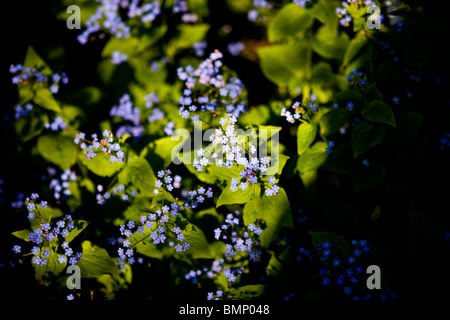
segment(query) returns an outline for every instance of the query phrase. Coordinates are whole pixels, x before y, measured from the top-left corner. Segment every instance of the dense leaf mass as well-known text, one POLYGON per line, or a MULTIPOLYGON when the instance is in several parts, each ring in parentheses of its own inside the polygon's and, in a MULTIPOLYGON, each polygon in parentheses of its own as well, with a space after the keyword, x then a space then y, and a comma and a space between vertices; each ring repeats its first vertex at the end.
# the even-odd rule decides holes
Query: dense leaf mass
POLYGON ((172 0, 53 0, 26 4, 7 2, 8 26, 3 70, 5 100, 1 114, 2 156, 0 179, 1 240, 0 269, 2 287, 10 295, 32 300, 148 300, 193 299, 204 300, 255 299, 294 300, 448 300, 450 239, 448 207, 449 181, 450 119, 448 111, 449 50, 446 12, 432 1, 324 0, 172 0), (73 267, 80 272, 81 288, 68 286, 66 280, 73 267))

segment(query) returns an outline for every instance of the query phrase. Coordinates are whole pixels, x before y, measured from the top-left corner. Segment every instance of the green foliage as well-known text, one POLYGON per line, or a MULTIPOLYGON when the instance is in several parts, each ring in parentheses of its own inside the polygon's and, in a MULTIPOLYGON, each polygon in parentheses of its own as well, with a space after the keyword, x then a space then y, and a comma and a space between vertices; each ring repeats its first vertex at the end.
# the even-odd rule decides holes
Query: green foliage
POLYGON ((78 154, 77 146, 73 143, 73 139, 71 137, 62 135, 55 135, 44 135, 40 136, 37 142, 37 148, 41 156, 47 160, 59 166, 63 170, 67 169, 71 167, 76 163, 78 154))
MULTIPOLYGON (((66 298, 65 269, 72 263, 60 245, 65 241, 82 254, 78 264, 85 285, 99 298, 159 298, 191 296, 206 298, 206 293, 222 289, 224 299, 284 298, 290 294, 297 299, 349 299, 376 293, 366 291, 364 278, 359 278, 359 288, 347 296, 332 278, 332 285, 321 283, 319 273, 333 264, 324 255, 323 244, 329 242, 331 253, 344 259, 353 254, 351 239, 367 239, 371 250, 359 265, 378 264, 383 270, 383 289, 392 288, 407 297, 440 297, 434 290, 444 279, 448 264, 448 217, 442 214, 448 189, 447 157, 449 118, 444 107, 449 103, 437 93, 448 81, 448 47, 442 39, 446 34, 445 20, 426 3, 379 3, 384 19, 380 30, 367 29, 367 4, 361 1, 345 7, 347 14, 339 14, 340 1, 310 0, 302 7, 291 1, 271 1, 264 7, 253 1, 222 1, 188 0, 186 13, 172 10, 177 1, 158 1, 161 11, 152 21, 143 22, 140 16, 128 16, 125 2, 116 18, 130 28, 130 35, 114 34, 104 16, 99 21, 99 30, 88 37, 86 45, 73 46, 74 37, 85 31, 86 23, 101 3, 86 0, 64 1, 46 11, 60 21, 39 21, 48 27, 41 33, 30 29, 30 36, 12 30, 28 47, 26 53, 10 44, 12 55, 23 57, 24 71, 12 72, 14 90, 6 88, 10 106, 32 106, 22 114, 11 107, 4 118, 5 156, 8 163, 1 171, 0 205, 9 242, 23 246, 15 259, 35 273, 36 284, 45 286, 46 298, 66 298), (199 169, 192 160, 202 158, 191 147, 199 141, 191 141, 193 131, 217 130, 225 116, 238 106, 245 109, 237 118, 236 128, 248 130, 235 136, 250 161, 250 141, 257 149, 256 156, 269 159, 268 171, 233 161, 231 165, 215 165, 212 155, 205 156, 210 163, 199 169), (45 264, 33 263, 31 233, 68 214, 74 216, 72 231, 48 241, 46 232, 38 249, 50 251, 45 264), (118 140, 124 158, 119 162, 111 160, 111 150, 97 148, 91 160, 85 147, 73 141, 84 131, 88 146, 91 133, 107 131, 117 141, 118 132, 125 132, 118 140), (69 16, 63 9, 72 4, 80 6, 83 30, 56 30, 69 16), (126 92, 130 95, 133 109, 126 109, 124 116, 110 117, 111 109, 126 92), (236 249, 241 231, 261 253, 255 260, 248 251, 236 249), (51 88, 53 74, 61 75, 66 69, 71 81, 62 88, 51 88), (243 82, 224 93, 220 81, 228 83, 234 76, 243 82), (256 177, 244 190, 231 179, 249 179, 256 177), (237 234, 225 238, 226 223, 234 225, 237 234), (46 76, 38 79, 24 77, 28 69, 46 76), (65 122, 65 130, 49 127, 57 119, 65 122), (111 59, 117 52, 127 56, 119 65, 111 59), (205 66, 202 75, 189 71, 184 79, 181 72, 205 66), (237 41, 244 46, 236 56, 230 47, 237 41), (177 248, 179 232, 190 248, 177 248), (394 266, 399 261, 414 268, 407 272, 394 266), (414 274, 414 284, 407 283, 414 270, 424 270, 425 276, 414 274), (207 59, 218 48, 224 59, 207 59), (185 276, 197 270, 194 287, 185 276), (45 30, 55 32, 56 42, 47 40, 45 30), (158 97, 151 106, 146 105, 150 92, 158 97), (164 181, 166 175, 181 177, 181 181, 164 181), (118 246, 132 250, 119 257, 118 246), (29 224, 23 225, 27 209, 31 214, 29 224), (190 76, 201 78, 201 84, 192 84, 190 76), (155 225, 143 227, 152 214, 155 225), (224 271, 235 272, 236 279, 230 280, 224 271), (39 192, 39 200, 28 199, 33 192, 39 192), (200 115, 194 130, 192 114, 200 115), (147 117, 157 114, 162 118, 151 122, 147 117), (153 239, 161 233, 166 237, 159 243, 153 239), (192 98, 191 103, 181 103, 182 96, 192 98), (198 51, 195 46, 204 42, 207 48, 198 51), (238 86, 242 95, 231 98, 238 86), (240 222, 229 222, 231 212, 240 222), (212 264, 218 271, 206 274, 212 264), (162 232, 156 229, 167 218, 162 232), (300 254, 307 249, 312 259, 300 254), (189 108, 190 117, 181 114, 189 108), (32 202, 37 209, 26 208, 32 202), (61 177, 73 173, 75 178, 61 177)), ((200 145, 207 153, 215 148, 204 135, 200 145)), ((139 7, 154 1, 138 1, 139 7)), ((15 291, 35 290, 29 286, 15 291)))

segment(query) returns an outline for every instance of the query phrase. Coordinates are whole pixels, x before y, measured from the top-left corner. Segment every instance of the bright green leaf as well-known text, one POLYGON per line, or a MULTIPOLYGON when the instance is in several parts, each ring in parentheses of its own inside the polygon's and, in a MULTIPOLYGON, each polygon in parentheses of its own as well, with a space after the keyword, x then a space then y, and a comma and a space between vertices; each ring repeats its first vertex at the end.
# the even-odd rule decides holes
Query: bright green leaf
POLYGON ((308 10, 293 3, 291 3, 282 7, 270 24, 268 28, 268 38, 270 42, 275 42, 283 39, 290 36, 294 36, 301 32, 307 30, 312 24, 314 20, 312 16, 308 14, 308 10))
POLYGON ((118 277, 118 269, 115 263, 114 263, 106 250, 91 243, 91 242, 87 240, 82 242, 82 259, 78 261, 77 265, 80 267, 81 275, 82 278, 95 278, 100 276, 104 274, 110 274, 114 277, 118 277))
POLYGON ((216 207, 229 204, 243 204, 251 200, 256 192, 259 190, 259 185, 255 184, 251 186, 244 190, 238 187, 236 191, 231 190, 229 183, 224 189, 220 195, 217 201, 216 207), (254 190, 256 187, 256 191, 254 190))
POLYGON ((322 141, 319 141, 314 144, 308 149, 304 152, 302 154, 299 158, 297 163, 297 167, 298 171, 302 172, 309 171, 313 171, 317 169, 325 163, 327 159, 328 155, 325 151, 327 147, 326 143, 322 141))
POLYGON ((87 159, 84 153, 80 153, 79 158, 81 160, 82 164, 86 166, 90 171, 99 176, 104 177, 109 177, 113 175, 123 168, 124 164, 117 162, 113 163, 109 160, 109 156, 108 156, 102 152, 98 152, 93 159, 87 159))
POLYGON ((317 125, 315 125, 308 123, 304 122, 299 125, 297 132, 297 150, 299 155, 300 155, 306 151, 315 139, 317 131, 317 125))
POLYGON ((61 112, 61 109, 59 105, 48 88, 40 88, 36 90, 33 100, 34 102, 35 103, 45 109, 57 112, 61 112))
POLYGON ((46 160, 56 164, 63 170, 69 169, 73 165, 75 164, 77 160, 78 148, 74 143, 72 138, 67 136, 59 135, 49 134, 47 135, 40 136, 37 142, 37 148, 42 157, 46 160))
POLYGON ((308 44, 304 42, 296 42, 287 44, 270 46, 259 49, 258 54, 261 60, 261 67, 264 74, 268 79, 277 84, 283 86, 288 86, 293 79, 301 79, 304 75, 307 62, 308 52, 308 44))

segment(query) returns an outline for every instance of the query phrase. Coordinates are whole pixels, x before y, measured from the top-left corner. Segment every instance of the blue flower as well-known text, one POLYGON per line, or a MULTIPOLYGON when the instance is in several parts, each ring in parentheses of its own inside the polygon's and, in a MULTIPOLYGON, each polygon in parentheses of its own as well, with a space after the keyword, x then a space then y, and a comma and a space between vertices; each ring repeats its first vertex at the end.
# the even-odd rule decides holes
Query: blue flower
POLYGON ((351 111, 352 110, 353 110, 354 105, 352 101, 349 101, 347 104, 347 109, 351 111))
POLYGON ((13 252, 17 254, 21 252, 21 246, 17 245, 14 245, 13 249, 12 250, 13 252))

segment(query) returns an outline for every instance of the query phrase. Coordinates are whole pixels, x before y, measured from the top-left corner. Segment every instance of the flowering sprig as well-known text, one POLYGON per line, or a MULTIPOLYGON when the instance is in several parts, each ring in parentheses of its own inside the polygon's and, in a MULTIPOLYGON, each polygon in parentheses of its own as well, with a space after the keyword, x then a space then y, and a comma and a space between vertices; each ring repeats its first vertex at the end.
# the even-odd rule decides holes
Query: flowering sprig
POLYGON ((99 140, 97 134, 92 134, 92 141, 85 139, 85 133, 81 132, 77 133, 74 142, 83 150, 85 154, 87 159, 91 160, 95 157, 97 153, 101 152, 108 156, 111 163, 122 163, 124 160, 124 152, 120 144, 116 142, 111 131, 105 130, 103 133, 103 138, 99 140))
MULTIPOLYGON (((261 258, 262 252, 259 242, 259 237, 263 231, 261 227, 251 223, 247 228, 243 225, 238 211, 226 214, 225 223, 221 227, 214 230, 214 236, 216 240, 221 240, 225 241, 225 252, 223 258, 214 260, 210 268, 206 267, 191 271, 185 275, 185 279, 195 283, 199 282, 199 278, 215 279, 221 275, 225 276, 230 283, 234 283, 238 280, 238 276, 247 271, 249 261, 259 262, 261 258)), ((224 292, 220 289, 215 292, 210 292, 206 295, 208 300, 223 298, 230 296, 228 295, 224 296, 224 292)))
POLYGON ((77 38, 81 44, 86 44, 92 35, 102 31, 108 32, 109 33, 117 38, 125 38, 129 37, 131 33, 131 29, 130 24, 138 22, 145 24, 154 21, 161 12, 160 3, 156 1, 146 3, 139 7, 138 5, 139 1, 134 0, 130 1, 112 0, 100 0, 100 5, 94 14, 90 16, 86 23, 86 28, 77 38), (124 21, 120 12, 121 11, 125 11, 128 18, 124 21))
MULTIPOLYGON (((75 222, 70 215, 66 215, 63 219, 53 222, 48 217, 48 221, 42 213, 43 209, 47 208, 47 201, 42 200, 38 203, 39 194, 33 193, 30 198, 26 198, 28 217, 31 223, 32 227, 35 226, 32 232, 27 235, 27 240, 34 244, 29 254, 33 254, 32 263, 39 266, 45 266, 50 255, 56 251, 64 252, 58 255, 57 261, 61 264, 68 262, 72 265, 76 264, 80 260, 83 255, 79 252, 75 253, 69 245, 70 240, 66 238, 70 236, 70 232, 75 229, 75 222)), ((21 246, 15 245, 13 250, 16 254, 21 252, 21 246)))
POLYGON ((104 205, 108 199, 109 200, 112 196, 118 196, 124 201, 131 201, 137 194, 135 190, 127 191, 125 191, 125 185, 121 184, 117 185, 119 186, 113 188, 112 191, 105 191, 102 195, 103 190, 103 186, 98 184, 97 188, 98 194, 97 192, 96 199, 98 204, 100 205, 104 205))
POLYGON ((50 167, 47 170, 50 175, 51 179, 50 183, 49 188, 54 191, 53 197, 58 201, 64 201, 68 199, 66 198, 72 194, 69 188, 70 181, 77 181, 77 176, 75 171, 67 169, 61 173, 59 177, 55 177, 57 174, 56 168, 50 167))
MULTIPOLYGON (((363 297, 360 297, 355 294, 358 289, 358 284, 361 283, 364 272, 363 266, 360 264, 360 260, 364 254, 370 252, 370 248, 366 240, 351 240, 351 252, 343 256, 337 256, 332 253, 332 247, 329 240, 319 244, 317 248, 322 265, 319 270, 319 279, 323 287, 329 287, 331 286, 339 288, 344 293, 345 297, 349 297, 353 294, 352 300, 357 300, 361 299, 366 300, 374 298, 374 294, 368 294, 363 297)), ((388 290, 384 290, 378 296, 380 300, 395 299, 396 295, 392 292, 388 290)))
POLYGON ((46 74, 40 69, 34 67, 32 68, 24 68, 22 64, 13 65, 10 66, 9 72, 13 75, 12 79, 12 83, 21 86, 30 86, 30 88, 36 85, 40 87, 49 87, 50 91, 54 94, 58 93, 59 89, 61 83, 65 85, 68 84, 69 80, 66 73, 55 73, 51 75, 46 74))
POLYGON ((295 123, 296 120, 303 121, 302 116, 306 114, 309 114, 317 112, 320 109, 314 104, 313 100, 308 103, 308 108, 301 106, 301 102, 300 101, 296 101, 292 104, 291 109, 292 107, 293 111, 286 109, 286 107, 283 107, 280 113, 281 116, 286 118, 286 122, 287 121, 291 123, 295 123))
POLYGON ((23 106, 22 106, 19 104, 18 103, 15 107, 14 105, 14 115, 15 119, 22 119, 26 117, 27 117, 28 113, 33 109, 33 105, 30 103, 28 103, 23 106))
MULTIPOLYGON (((239 211, 235 211, 234 214, 230 213, 226 216, 225 223, 221 227, 214 230, 216 240, 222 239, 223 240, 231 240, 231 243, 226 244, 225 247, 226 252, 223 257, 228 261, 232 260, 238 253, 242 255, 247 252, 250 260, 257 262, 260 260, 262 252, 259 246, 259 237, 262 232, 261 227, 251 224, 246 228, 240 227, 239 211)), ((235 277, 227 278, 232 282, 234 281, 235 277)))
POLYGON ((194 122, 201 120, 199 115, 203 112, 208 112, 215 114, 223 110, 228 113, 230 113, 237 117, 245 110, 245 103, 241 99, 241 94, 244 88, 242 82, 236 77, 232 77, 227 80, 221 73, 222 61, 220 60, 223 56, 219 50, 214 50, 208 58, 201 63, 197 69, 189 65, 184 68, 180 66, 177 70, 178 78, 185 83, 186 88, 179 100, 180 105, 179 112, 182 118, 190 118, 194 122))
POLYGON ((155 196, 161 194, 162 195, 161 202, 154 203, 149 210, 144 210, 147 214, 140 216, 139 221, 130 221, 126 224, 121 224, 120 229, 121 235, 127 237, 121 242, 121 246, 118 250, 118 261, 122 270, 125 266, 125 263, 133 264, 135 261, 133 248, 139 243, 143 242, 150 237, 152 243, 156 245, 162 245, 167 243, 169 247, 174 247, 176 252, 183 252, 189 250, 190 244, 185 239, 185 235, 182 230, 186 230, 184 219, 180 216, 180 212, 197 207, 198 203, 202 203, 205 199, 213 196, 212 188, 205 189, 203 186, 195 190, 186 193, 184 202, 173 198, 169 199, 165 198, 165 194, 181 187, 181 177, 177 175, 172 178, 171 171, 167 169, 158 172, 154 192, 155 196), (139 239, 138 240, 138 235, 142 235, 139 239))
POLYGON ((359 89, 363 89, 367 83, 367 74, 363 73, 365 72, 357 71, 356 69, 352 69, 350 73, 351 74, 346 75, 346 79, 350 84, 353 87, 359 89))
POLYGON ((46 129, 50 129, 52 131, 64 130, 67 128, 67 124, 61 116, 57 116, 52 123, 47 122, 44 125, 46 129))

